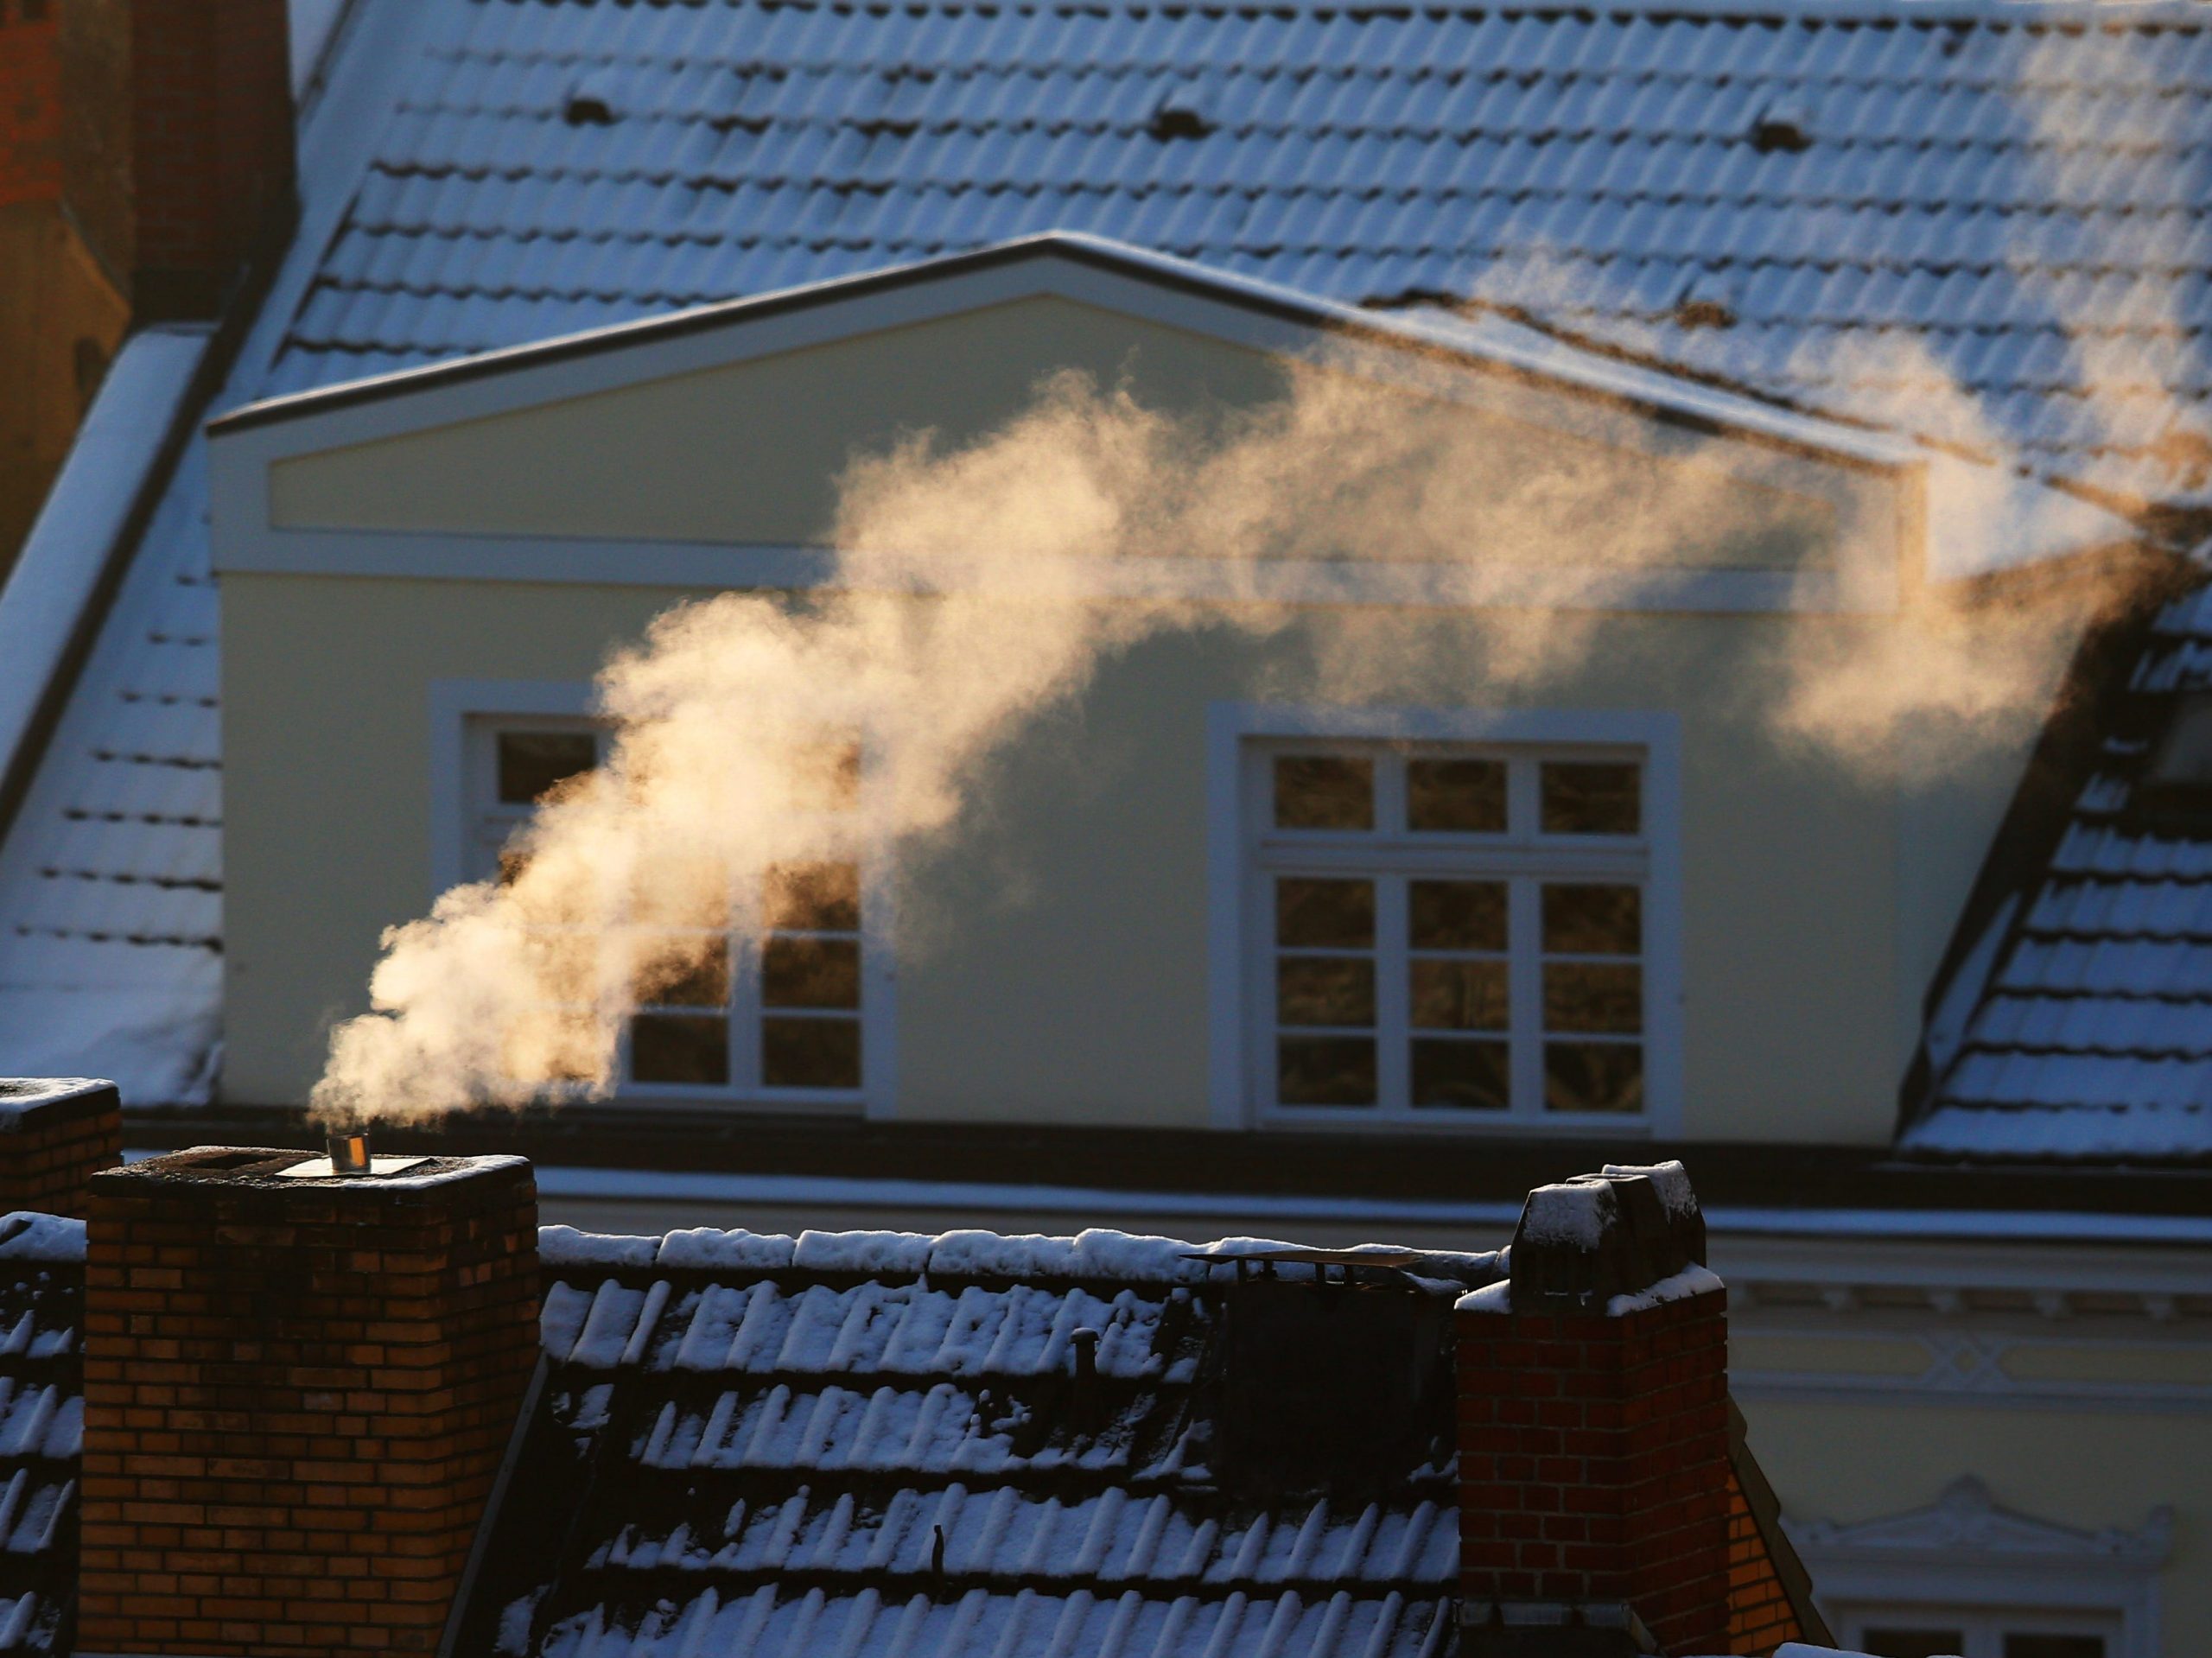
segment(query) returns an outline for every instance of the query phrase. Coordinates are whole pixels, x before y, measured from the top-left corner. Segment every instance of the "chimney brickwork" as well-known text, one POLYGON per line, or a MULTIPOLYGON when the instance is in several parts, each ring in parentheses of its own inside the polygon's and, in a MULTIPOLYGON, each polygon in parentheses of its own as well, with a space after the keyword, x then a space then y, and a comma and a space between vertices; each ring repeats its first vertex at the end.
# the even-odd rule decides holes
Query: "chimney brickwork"
POLYGON ((86 1215, 87 1184, 93 1173, 121 1161, 121 1115, 119 1097, 113 1083, 87 1079, 0 1079, 0 1211, 32 1210, 82 1218, 86 1215))
POLYGON ((1508 1281, 1462 1299, 1457 1314, 1462 1576, 1470 1652, 1535 1650, 1520 1632, 1533 1622, 1597 1623, 1625 1607, 1665 1654, 1727 1652, 1730 1635, 1730 1472, 1725 1288, 1700 1266, 1704 1231, 1686 1179, 1669 1178, 1662 1170, 1618 1173, 1532 1192, 1510 1257, 1508 1281), (1485 1608, 1496 1632, 1484 1639, 1485 1608))
POLYGON ((102 1174, 93 1181, 88 1242, 79 1648, 87 1651, 322 1658, 343 1653, 434 1653, 537 1354, 535 1178, 520 1158, 437 1159, 390 1177, 283 1178, 301 1153, 200 1148, 102 1174))
POLYGON ((61 135, 60 79, 56 24, 51 16, 35 17, 0 3, 0 209, 22 202, 48 202, 59 199, 61 188, 61 135))
POLYGON ((73 217, 111 278, 128 293, 137 322, 214 317, 264 240, 284 226, 295 201, 295 133, 289 78, 289 12, 284 0, 70 0, 60 19, 65 189, 73 217))

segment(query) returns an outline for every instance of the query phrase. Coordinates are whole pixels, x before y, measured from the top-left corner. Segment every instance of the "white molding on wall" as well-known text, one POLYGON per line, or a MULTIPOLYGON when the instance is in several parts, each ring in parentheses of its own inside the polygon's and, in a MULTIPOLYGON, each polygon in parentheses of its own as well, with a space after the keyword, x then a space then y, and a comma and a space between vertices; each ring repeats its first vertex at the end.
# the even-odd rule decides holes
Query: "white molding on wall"
POLYGON ((1980 1480, 1968 1475, 1953 1482, 1933 1506, 1854 1523, 1783 1521, 1784 1530, 1816 1583, 1822 1608, 1868 1603, 1938 1609, 1948 1605, 2117 1613, 2123 1626, 2120 1647, 2108 1658, 2158 1658, 2158 1572, 2171 1553, 2173 1514, 2167 1507, 2153 1509, 2139 1530, 2082 1530, 2003 1509, 1980 1480))
MULTIPOLYGON (((1665 712, 1363 708, 1216 702, 1206 712, 1206 816, 1209 1120, 1217 1128, 1261 1127, 1249 1099, 1245 1005, 1246 886, 1241 755, 1248 740, 1339 737, 1363 740, 1613 745, 1643 749, 1648 857, 1645 1048, 1647 1113, 1633 1121, 1612 1117, 1586 1123, 1535 1116, 1484 1122, 1487 1134, 1588 1134, 1613 1140, 1680 1135, 1683 1088, 1683 1034, 1681 738, 1679 717, 1665 712)), ((1422 1125, 1393 1119, 1338 1125, 1315 1121, 1300 1127, 1370 1133, 1465 1132, 1465 1124, 1422 1125)))
MULTIPOLYGON (((1897 583, 1846 578, 1834 570, 1700 567, 1560 569, 1384 559, 1267 560, 1243 566, 1206 557, 1102 560, 1059 567, 1048 592, 1024 586, 1019 569, 1008 569, 1001 588, 1009 596, 1092 600, 1178 600, 1205 603, 1395 607, 1418 610, 1522 607, 1622 613, 1880 614, 1897 607, 1897 583)), ((865 575, 842 575, 837 550, 826 545, 274 528, 224 537, 219 564, 224 572, 715 589, 951 591, 944 582, 886 576, 899 564, 895 556, 860 558, 865 575)))

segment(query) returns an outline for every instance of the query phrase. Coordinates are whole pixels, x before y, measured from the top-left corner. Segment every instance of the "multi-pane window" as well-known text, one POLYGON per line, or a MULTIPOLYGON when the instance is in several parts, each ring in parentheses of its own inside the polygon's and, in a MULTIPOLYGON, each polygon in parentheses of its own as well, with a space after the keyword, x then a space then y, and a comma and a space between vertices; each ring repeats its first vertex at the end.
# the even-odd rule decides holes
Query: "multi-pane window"
MULTIPOLYGON (((626 1028, 622 1058, 624 1091, 765 1096, 795 1101, 857 1097, 863 1085, 864 1020, 871 1011, 863 967, 863 874, 858 860, 841 857, 701 873, 686 883, 681 913, 664 910, 654 890, 644 887, 625 904, 625 943, 634 975, 636 1009, 626 1028)), ((474 874, 488 878, 512 869, 509 838, 550 789, 603 759, 607 734, 582 721, 545 719, 478 721, 476 769, 480 778, 474 874)), ((833 820, 857 809, 860 772, 858 744, 830 742, 807 771, 820 778, 809 805, 833 820)))
POLYGON ((1640 751, 1313 741, 1251 746, 1247 754, 1252 972, 1248 999, 1260 1104, 1279 1118, 1392 1116, 1438 1121, 1637 1115, 1645 1110, 1649 854, 1643 807, 1644 758, 1640 751))

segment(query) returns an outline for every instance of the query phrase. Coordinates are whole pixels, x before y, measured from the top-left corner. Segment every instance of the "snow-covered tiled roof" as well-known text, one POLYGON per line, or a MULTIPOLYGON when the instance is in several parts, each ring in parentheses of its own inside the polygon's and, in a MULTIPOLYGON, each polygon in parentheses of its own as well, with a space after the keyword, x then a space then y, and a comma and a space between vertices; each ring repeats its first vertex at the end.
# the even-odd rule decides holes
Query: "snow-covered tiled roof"
POLYGON ((276 366, 278 390, 569 332, 651 310, 743 295, 1054 228, 1092 232, 1357 304, 1478 295, 1837 411, 1957 425, 1956 400, 1922 393, 1944 376, 1979 410, 1960 435, 2009 441, 2034 464, 2144 495, 2202 492, 2212 368, 2198 350, 2212 314, 2212 20, 2198 9, 1867 3, 1512 9, 1015 4, 609 6, 447 1, 276 366))
POLYGON ((83 1430, 81 1350, 84 1224, 50 1216, 16 1212, 0 1218, 0 1653, 37 1658, 65 1652, 77 1594, 76 1503, 83 1430))
POLYGON ((2145 798, 2146 769, 2183 696, 2212 690, 2212 586, 2168 604, 2134 669, 2119 725, 2105 734, 2099 765, 2082 790, 2053 856, 1999 937, 1985 986, 1938 1084, 1933 1109, 1904 1132, 1905 1148, 1929 1155, 2153 1160, 2212 1159, 2212 820, 2202 809, 2164 813, 2145 798))
MULTIPOLYGON (((2207 499, 2204 334, 2212 302, 2212 13, 2188 5, 2010 4, 2002 0, 1787 0, 1589 8, 1058 4, 588 4, 575 0, 357 0, 302 132, 302 228, 216 407, 1055 229, 1092 232, 1351 305, 1430 309, 1475 295, 1533 320, 1818 410, 2013 448, 2029 464, 2128 494, 2207 499)), ((201 1097, 219 1050, 220 852, 215 608, 207 572, 204 448, 195 439, 160 502, 0 858, 0 1030, 23 1069, 104 1070, 137 1101, 201 1097)))
MULTIPOLYGON (((1459 1566, 1452 1390, 1438 1385, 1400 1447, 1335 1484, 1278 1468, 1264 1490, 1224 1475, 1222 1342, 1227 1278, 1168 1241, 1092 1232, 1073 1240, 885 1234, 676 1234, 667 1240, 586 1240, 556 1227, 543 1234, 550 1275, 543 1321, 549 1376, 466 1612, 463 1634, 512 1658, 638 1658, 670 1650, 777 1655, 828 1650, 944 1655, 1057 1651, 1423 1658, 1448 1643, 1459 1566)), ((1426 1289, 1386 1268, 1357 1297, 1449 1297, 1497 1274, 1493 1257, 1434 1257, 1426 1289)))

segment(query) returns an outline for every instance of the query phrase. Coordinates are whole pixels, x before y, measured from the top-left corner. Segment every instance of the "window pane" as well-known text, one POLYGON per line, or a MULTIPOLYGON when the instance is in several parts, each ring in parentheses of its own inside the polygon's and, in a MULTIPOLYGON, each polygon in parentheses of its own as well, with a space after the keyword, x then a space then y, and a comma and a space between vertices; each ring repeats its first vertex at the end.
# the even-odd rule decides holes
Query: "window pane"
POLYGON ((1408 826, 1411 830, 1497 833, 1507 828, 1506 766, 1498 760, 1412 759, 1407 764, 1408 826))
POLYGON ((1541 765, 1541 828, 1547 834, 1633 835, 1640 829, 1640 778, 1638 766, 1629 763, 1546 762, 1541 765))
POLYGON ((537 801, 556 784, 569 777, 593 769, 598 762, 595 734, 589 732, 501 731, 496 736, 498 799, 502 803, 524 804, 537 801))
POLYGON ((1548 1032, 1634 1033, 1641 1031, 1641 969, 1632 964, 1553 963, 1543 968, 1544 1024, 1548 1032))
POLYGON ((2012 1632, 2004 1636, 2003 1658, 2105 1658, 2106 1646, 2103 1637, 2094 1635, 2012 1632))
POLYGON ((861 1032, 859 1023, 852 1020, 768 1018, 762 1020, 762 1081, 766 1086, 855 1089, 861 1085, 861 1032))
POLYGON ((1419 1028, 1465 1030, 1504 1030, 1509 1023, 1508 964, 1501 961, 1452 961, 1417 960, 1410 963, 1411 1024, 1419 1028))
POLYGON ((857 1008, 861 1003, 860 949, 856 942, 849 940, 773 937, 764 943, 761 967, 761 994, 764 1005, 773 1007, 857 1008))
POLYGON ((1548 885, 1542 891, 1542 945, 1545 951, 1567 954, 1636 955, 1641 950, 1641 889, 1631 886, 1548 885))
POLYGON ((1498 882, 1414 880, 1408 883, 1409 941, 1414 949, 1503 950, 1508 947, 1506 886, 1498 882))
POLYGON ((640 1004, 691 1007, 726 1006, 729 996, 729 962, 728 940, 724 937, 645 939, 638 944, 635 994, 640 1004))
POLYGON ((1373 827, 1373 762, 1368 759, 1337 756, 1279 756, 1274 762, 1274 823, 1278 828, 1313 829, 1368 829, 1373 827))
POLYGON ((1295 948, 1371 948, 1374 941, 1374 889, 1371 881, 1284 878, 1276 882, 1276 940, 1280 945, 1295 948))
POLYGON ((1371 1039, 1334 1037, 1285 1037, 1278 1039, 1278 1098, 1283 1105, 1370 1106, 1376 1099, 1376 1046, 1371 1039))
POLYGON ((860 924, 860 884, 858 865, 851 862, 811 862, 774 866, 767 873, 766 886, 766 920, 771 929, 808 931, 858 931, 860 924))
POLYGON ((643 1013, 631 1020, 631 1076, 635 1082, 726 1085, 729 1081, 728 1024, 724 1019, 643 1013))
POLYGON ((1635 1113, 1643 1109, 1641 1046, 1630 1044, 1548 1043, 1545 1047, 1545 1106, 1548 1111, 1566 1113, 1635 1113))
POLYGON ((1372 1026, 1375 1020, 1374 965, 1370 959, 1352 957, 1291 958, 1281 958, 1277 964, 1277 1020, 1286 1026, 1372 1026))
POLYGON ((1866 1629, 1860 1641, 1870 1658, 1953 1658, 1964 1651, 1964 1636, 1961 1630, 1910 1628, 1866 1629))
POLYGON ((1503 1042, 1458 1041, 1427 1039, 1412 1042, 1411 1100, 1414 1107, 1502 1110, 1509 1105, 1509 1047, 1503 1042))

